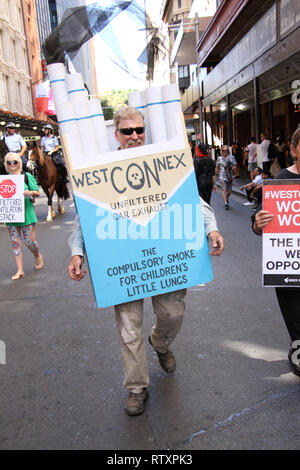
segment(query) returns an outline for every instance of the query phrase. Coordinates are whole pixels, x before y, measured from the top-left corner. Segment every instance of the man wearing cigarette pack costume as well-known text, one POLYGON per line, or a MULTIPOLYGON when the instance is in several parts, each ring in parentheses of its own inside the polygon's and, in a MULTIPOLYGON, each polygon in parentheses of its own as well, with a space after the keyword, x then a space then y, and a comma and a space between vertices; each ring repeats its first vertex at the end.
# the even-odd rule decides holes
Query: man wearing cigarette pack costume
MULTIPOLYGON (((125 407, 125 412, 131 416, 143 413, 148 395, 147 389, 149 382, 147 360, 144 345, 142 329, 143 323, 143 299, 114 306, 119 337, 125 370, 125 379, 124 384, 130 391, 125 407)), ((149 337, 149 342, 156 352, 161 366, 168 373, 174 372, 176 365, 174 356, 169 346, 173 341, 181 328, 185 307, 184 300, 186 289, 176 291, 152 297, 153 308, 156 315, 156 322, 149 337)), ((115 136, 120 145, 120 149, 141 146, 145 143, 145 127, 143 114, 135 108, 128 106, 116 112, 114 117, 115 131, 115 136)), ((72 256, 68 269, 70 279, 81 280, 87 271, 82 270, 83 246, 83 240, 77 216, 75 223, 75 229, 69 240, 72 256)), ((220 255, 223 250, 223 239, 218 230, 213 209, 200 198, 203 211, 206 233, 209 237, 213 246, 212 255, 220 255)))

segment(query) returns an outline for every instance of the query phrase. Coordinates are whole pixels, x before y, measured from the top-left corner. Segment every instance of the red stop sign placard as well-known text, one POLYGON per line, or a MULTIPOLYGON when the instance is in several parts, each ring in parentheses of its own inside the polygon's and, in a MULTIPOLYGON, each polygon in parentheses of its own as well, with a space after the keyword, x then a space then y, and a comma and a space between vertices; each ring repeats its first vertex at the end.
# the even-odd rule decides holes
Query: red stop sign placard
POLYGON ((0 196, 2 196, 4 198, 9 198, 15 195, 16 193, 16 185, 13 181, 9 179, 4 179, 0 184, 0 196))

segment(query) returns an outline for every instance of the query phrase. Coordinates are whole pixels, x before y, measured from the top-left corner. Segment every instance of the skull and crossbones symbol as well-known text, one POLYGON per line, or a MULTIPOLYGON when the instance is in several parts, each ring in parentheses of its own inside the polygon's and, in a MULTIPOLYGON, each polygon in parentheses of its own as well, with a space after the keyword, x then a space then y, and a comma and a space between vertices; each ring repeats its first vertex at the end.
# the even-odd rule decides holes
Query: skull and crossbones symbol
POLYGON ((136 164, 132 163, 134 164, 129 165, 126 176, 127 178, 128 183, 130 187, 137 190, 143 187, 145 182, 145 178, 143 172, 140 167, 136 164))

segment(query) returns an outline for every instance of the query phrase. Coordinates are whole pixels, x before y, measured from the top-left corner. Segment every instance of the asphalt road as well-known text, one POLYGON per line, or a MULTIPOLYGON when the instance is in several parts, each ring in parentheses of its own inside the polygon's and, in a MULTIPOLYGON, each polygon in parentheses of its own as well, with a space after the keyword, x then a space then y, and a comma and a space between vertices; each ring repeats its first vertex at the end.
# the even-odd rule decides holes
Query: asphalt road
MULTIPOLYGON (((213 195, 212 204, 215 209, 220 230, 225 238, 225 250, 221 257, 213 260, 215 280, 209 284, 189 289, 186 299, 186 313, 183 327, 173 345, 177 363, 176 373, 168 375, 160 368, 155 354, 147 342, 146 347, 149 360, 150 383, 148 404, 144 415, 129 418, 122 410, 128 393, 122 384, 123 372, 116 331, 113 308, 96 309, 89 275, 80 284, 69 280, 66 269, 69 259, 67 240, 72 228, 74 206, 71 200, 66 203, 66 215, 59 216, 51 223, 45 222, 47 211, 45 196, 36 203, 38 218, 37 237, 45 262, 44 270, 35 272, 32 255, 24 248, 25 279, 14 282, 9 279, 16 271, 6 228, 0 226, 1 254, 0 284, 1 288, 0 321, 0 339, 6 347, 6 364, 0 364, 0 392, 1 400, 0 423, 0 449, 94 449, 147 450, 246 449, 297 449, 299 445, 299 415, 300 379, 291 373, 287 359, 289 340, 276 300, 274 288, 261 288, 261 239, 252 233, 250 225, 251 209, 242 205, 243 200, 236 196, 231 197, 231 211, 224 211, 220 193, 213 195)), ((150 299, 145 302, 145 338, 154 322, 150 299)))

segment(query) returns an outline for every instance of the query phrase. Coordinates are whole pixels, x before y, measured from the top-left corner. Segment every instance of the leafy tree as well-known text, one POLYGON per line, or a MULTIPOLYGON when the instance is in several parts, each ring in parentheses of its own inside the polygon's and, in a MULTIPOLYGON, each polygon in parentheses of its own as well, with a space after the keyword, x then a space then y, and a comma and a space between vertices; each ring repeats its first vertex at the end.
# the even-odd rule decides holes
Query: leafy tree
POLYGON ((125 90, 120 89, 118 90, 114 90, 100 94, 99 95, 104 115, 105 120, 109 120, 113 119, 113 115, 116 110, 128 104, 128 93, 135 91, 131 89, 125 90))

